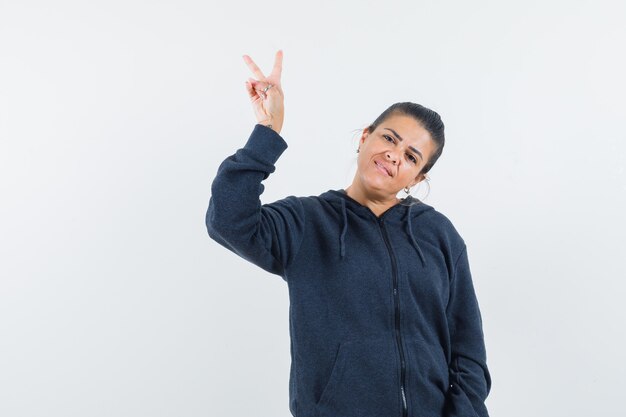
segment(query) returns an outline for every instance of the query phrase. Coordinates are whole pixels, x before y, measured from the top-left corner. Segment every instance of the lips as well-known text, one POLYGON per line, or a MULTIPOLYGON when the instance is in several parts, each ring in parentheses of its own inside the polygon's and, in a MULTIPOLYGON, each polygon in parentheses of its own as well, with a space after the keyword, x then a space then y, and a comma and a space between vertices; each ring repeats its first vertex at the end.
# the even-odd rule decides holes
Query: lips
POLYGON ((389 176, 393 176, 389 167, 384 163, 380 161, 376 160, 375 159, 375 164, 379 166, 385 170, 389 176))

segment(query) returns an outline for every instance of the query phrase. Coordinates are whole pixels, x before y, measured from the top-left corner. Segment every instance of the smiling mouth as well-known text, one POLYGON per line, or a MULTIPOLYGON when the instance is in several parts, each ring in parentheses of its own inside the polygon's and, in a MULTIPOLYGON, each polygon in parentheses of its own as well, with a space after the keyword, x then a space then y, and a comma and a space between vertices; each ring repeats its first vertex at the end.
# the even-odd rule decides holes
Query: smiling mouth
POLYGON ((382 165, 375 161, 376 166, 381 170, 387 174, 387 175, 391 177, 392 176, 390 172, 382 165))

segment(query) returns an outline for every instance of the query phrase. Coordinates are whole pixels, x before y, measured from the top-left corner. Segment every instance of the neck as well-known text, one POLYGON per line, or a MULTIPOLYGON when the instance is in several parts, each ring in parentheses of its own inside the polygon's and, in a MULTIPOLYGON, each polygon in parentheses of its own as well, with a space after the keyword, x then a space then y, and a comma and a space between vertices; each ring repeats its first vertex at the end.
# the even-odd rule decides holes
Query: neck
POLYGON ((367 207, 377 215, 381 214, 391 207, 399 203, 402 200, 393 195, 381 196, 368 193, 362 188, 353 183, 353 184, 346 188, 345 189, 347 195, 362 205, 367 207))

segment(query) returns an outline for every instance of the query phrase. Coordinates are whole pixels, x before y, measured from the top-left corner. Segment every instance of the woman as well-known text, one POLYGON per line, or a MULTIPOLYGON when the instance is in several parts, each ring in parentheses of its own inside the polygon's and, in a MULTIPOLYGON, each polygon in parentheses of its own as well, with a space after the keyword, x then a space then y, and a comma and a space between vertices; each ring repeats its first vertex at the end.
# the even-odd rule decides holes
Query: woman
POLYGON ((358 168, 351 185, 345 189, 329 190, 317 196, 290 196, 262 206, 263 181, 275 170, 275 163, 288 145, 280 135, 284 113, 281 83, 282 55, 278 50, 272 73, 267 78, 247 55, 243 56, 256 78, 245 83, 258 122, 244 146, 220 163, 214 182, 205 221, 209 236, 221 245, 267 271, 282 277, 289 289, 291 352, 289 407, 293 417, 382 417, 489 416, 485 403, 492 384, 487 366, 481 316, 472 281, 465 243, 447 217, 408 193, 410 188, 424 179, 444 148, 444 126, 438 114, 415 103, 395 103, 362 132, 358 149, 358 168), (395 197, 403 188, 408 194, 404 199, 395 197))

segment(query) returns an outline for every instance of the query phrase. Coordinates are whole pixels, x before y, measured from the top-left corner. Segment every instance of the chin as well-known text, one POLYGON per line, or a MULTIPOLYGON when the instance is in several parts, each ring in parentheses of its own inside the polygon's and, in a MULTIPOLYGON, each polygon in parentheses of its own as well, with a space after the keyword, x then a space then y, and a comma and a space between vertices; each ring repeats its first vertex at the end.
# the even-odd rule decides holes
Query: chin
POLYGON ((394 193, 394 190, 392 189, 379 178, 379 179, 367 181, 363 181, 363 187, 365 191, 369 194, 384 195, 393 194, 391 193, 397 194, 397 192, 394 193))

